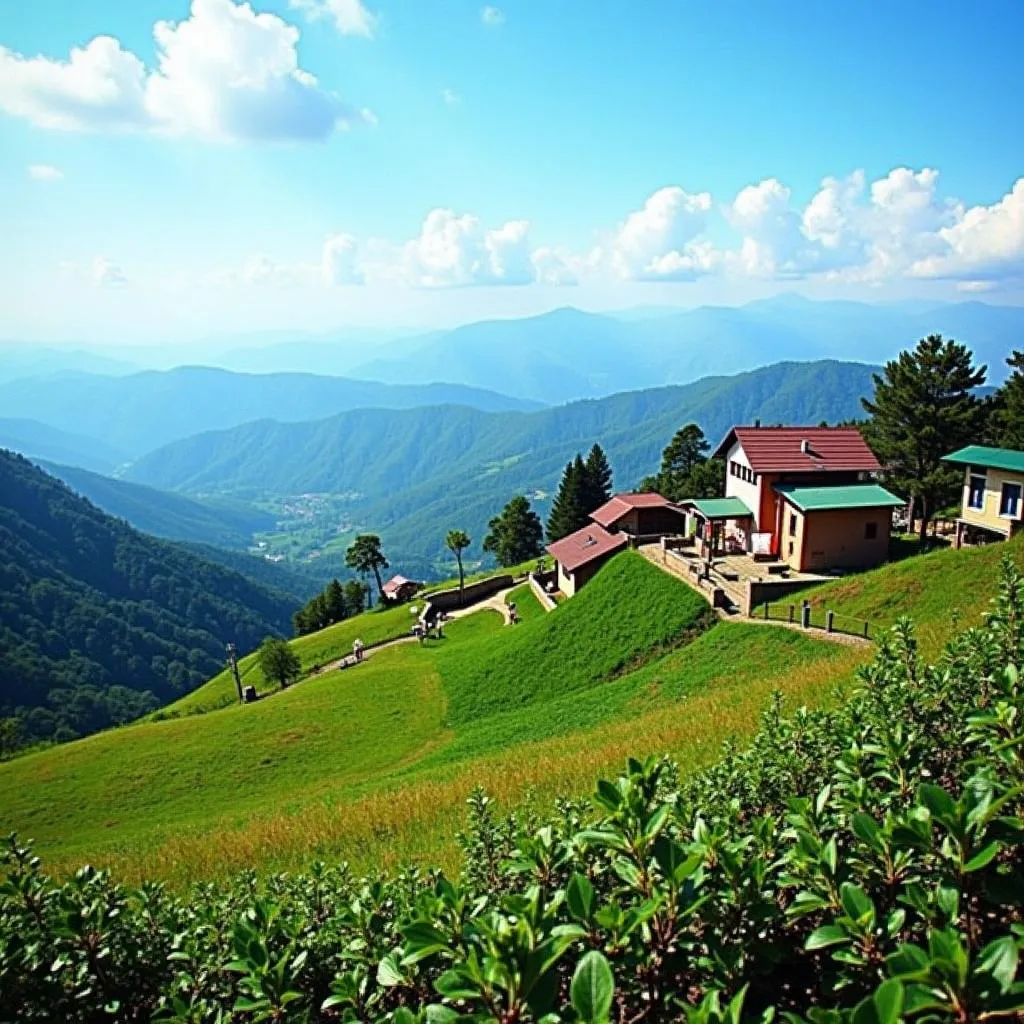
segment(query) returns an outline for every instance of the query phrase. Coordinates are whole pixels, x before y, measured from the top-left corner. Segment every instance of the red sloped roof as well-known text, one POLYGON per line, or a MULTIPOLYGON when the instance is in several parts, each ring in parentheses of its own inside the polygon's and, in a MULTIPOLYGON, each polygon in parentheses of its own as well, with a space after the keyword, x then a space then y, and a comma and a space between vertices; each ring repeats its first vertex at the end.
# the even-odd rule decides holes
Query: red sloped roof
POLYGON ((390 593, 395 592, 405 585, 410 583, 417 585, 416 583, 400 575, 395 575, 382 586, 385 593, 390 593))
POLYGON ((614 495, 611 499, 591 514, 590 518, 604 527, 610 527, 634 508, 666 507, 670 504, 669 500, 656 492, 644 493, 622 493, 614 495))
POLYGON ((878 471, 882 467, 856 427, 734 427, 714 452, 717 457, 724 456, 734 439, 738 440, 754 472, 761 473, 804 471, 878 471), (803 451, 803 441, 808 442, 808 451, 803 451))
POLYGON ((550 545, 546 549, 562 566, 566 571, 571 572, 582 566, 616 551, 626 546, 628 542, 624 534, 612 534, 595 524, 581 529, 550 545))

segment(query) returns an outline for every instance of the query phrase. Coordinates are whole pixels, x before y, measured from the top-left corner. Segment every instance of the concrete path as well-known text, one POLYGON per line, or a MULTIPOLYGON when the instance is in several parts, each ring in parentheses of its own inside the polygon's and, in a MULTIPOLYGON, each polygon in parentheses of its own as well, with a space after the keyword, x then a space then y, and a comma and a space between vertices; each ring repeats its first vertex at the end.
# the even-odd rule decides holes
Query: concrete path
MULTIPOLYGON (((866 637, 836 632, 831 633, 819 628, 805 629, 797 623, 761 618, 745 618, 738 612, 731 613, 719 607, 716 611, 719 618, 723 620, 770 627, 789 629, 833 643, 850 647, 871 647, 874 642, 866 637)), ((660 545, 640 545, 637 550, 649 561, 663 571, 686 584, 707 600, 708 594, 696 582, 683 566, 674 559, 663 561, 660 545)))

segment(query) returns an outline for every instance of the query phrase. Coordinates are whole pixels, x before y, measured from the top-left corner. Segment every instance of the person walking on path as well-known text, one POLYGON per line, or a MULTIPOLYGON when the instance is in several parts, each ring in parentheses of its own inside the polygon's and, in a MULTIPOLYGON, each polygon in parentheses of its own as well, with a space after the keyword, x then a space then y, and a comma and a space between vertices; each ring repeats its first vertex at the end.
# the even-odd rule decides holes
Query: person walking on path
POLYGON ((357 664, 363 660, 364 650, 364 645, 360 638, 356 638, 353 642, 353 653, 357 664))

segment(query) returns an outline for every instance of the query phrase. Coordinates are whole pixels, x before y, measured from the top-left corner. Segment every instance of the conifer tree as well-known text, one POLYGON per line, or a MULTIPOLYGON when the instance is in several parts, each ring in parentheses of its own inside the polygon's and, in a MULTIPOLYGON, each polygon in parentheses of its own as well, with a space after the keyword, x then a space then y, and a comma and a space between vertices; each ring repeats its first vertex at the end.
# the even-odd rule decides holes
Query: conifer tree
POLYGON ((588 514, 591 513, 609 500, 612 493, 612 471, 605 453, 599 444, 595 443, 589 452, 585 465, 585 504, 588 514))
POLYGON ((346 550, 346 565, 362 574, 372 573, 375 579, 381 604, 386 603, 380 571, 389 567, 389 563, 383 553, 379 536, 371 534, 357 535, 352 545, 346 550))
POLYGON ((564 471, 547 523, 547 535, 549 542, 554 542, 581 528, 588 520, 589 511, 586 507, 586 469, 581 456, 577 454, 576 459, 568 463, 564 471))
POLYGON ((324 591, 325 614, 329 624, 341 622, 347 617, 346 603, 343 589, 339 579, 333 578, 324 591))
POLYGON ((986 367, 976 368, 968 347, 933 334, 920 341, 914 350, 902 352, 897 359, 887 362, 881 375, 875 373, 873 399, 862 399, 863 406, 873 419, 865 427, 865 435, 878 457, 894 487, 914 498, 920 518, 920 538, 923 543, 929 522, 939 508, 954 500, 962 479, 961 471, 942 462, 943 456, 976 440, 983 425, 984 405, 972 391, 985 383, 986 367))
POLYGON ((1005 363, 1014 371, 997 392, 995 398, 996 409, 994 414, 992 431, 994 443, 998 446, 1020 450, 1024 450, 1024 352, 1015 349, 1005 363))

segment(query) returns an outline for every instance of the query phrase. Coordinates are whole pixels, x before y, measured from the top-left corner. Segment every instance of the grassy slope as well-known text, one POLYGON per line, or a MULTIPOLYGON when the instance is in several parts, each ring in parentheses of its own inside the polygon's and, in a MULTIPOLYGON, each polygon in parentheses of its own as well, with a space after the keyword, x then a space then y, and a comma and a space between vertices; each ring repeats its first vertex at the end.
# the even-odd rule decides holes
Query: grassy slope
MULTIPOLYGON (((504 801, 549 800, 561 792, 578 792, 629 753, 670 751, 686 769, 708 761, 725 738, 750 734, 772 690, 781 689, 792 702, 819 703, 869 655, 779 628, 740 623, 721 623, 688 644, 609 679, 575 657, 589 649, 606 674, 615 667, 603 635, 630 622, 639 633, 619 637, 616 648, 641 650, 642 643, 667 646, 686 619, 673 611, 693 601, 690 590, 629 554, 615 559, 579 596, 548 615, 534 616, 515 629, 500 629, 494 612, 452 623, 449 641, 425 646, 404 645, 379 653, 358 671, 325 675, 248 709, 232 708, 197 718, 131 727, 0 766, 0 821, 40 840, 41 850, 67 869, 87 855, 131 878, 152 875, 183 881, 249 866, 293 866, 315 855, 343 856, 364 867, 417 856, 452 865, 452 836, 471 787, 479 781, 504 801), (641 587, 655 614, 627 615, 613 595, 643 576, 655 593, 667 585, 665 604, 641 587), (546 636, 562 633, 569 616, 579 617, 561 649, 547 653, 546 636), (553 660, 563 665, 564 691, 550 685, 553 660)), ((825 585, 812 598, 884 624, 907 612, 936 630, 956 612, 967 620, 977 617, 989 599, 999 554, 1010 549, 1020 560, 1024 547, 1019 542, 1001 548, 914 558, 864 576, 825 585)))

